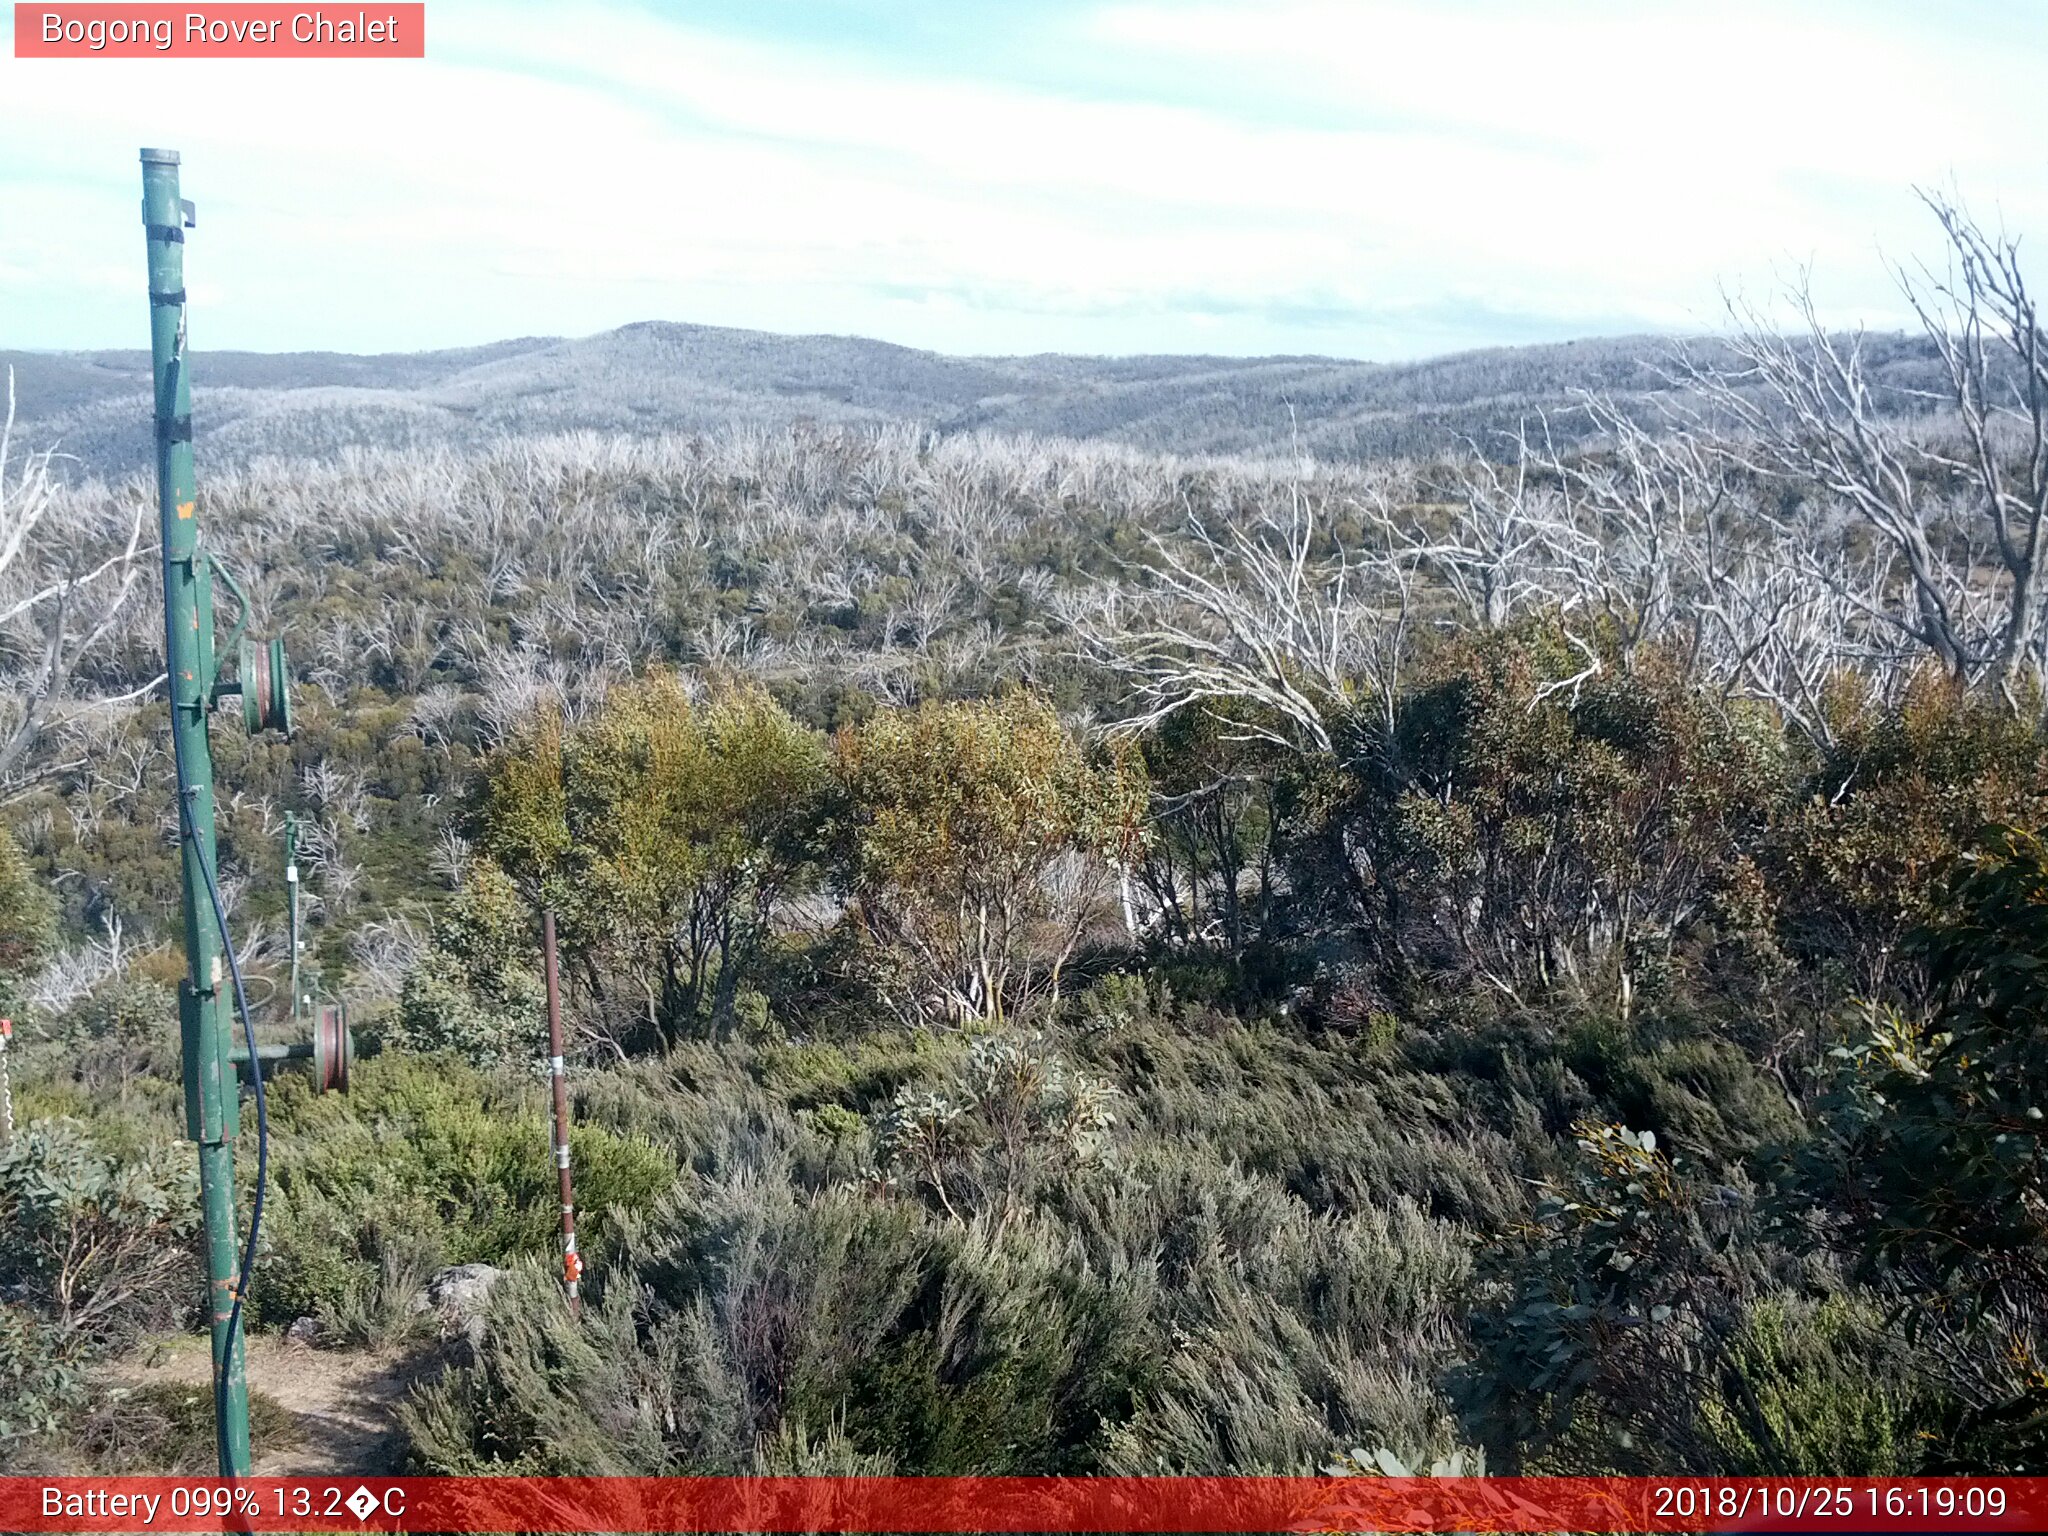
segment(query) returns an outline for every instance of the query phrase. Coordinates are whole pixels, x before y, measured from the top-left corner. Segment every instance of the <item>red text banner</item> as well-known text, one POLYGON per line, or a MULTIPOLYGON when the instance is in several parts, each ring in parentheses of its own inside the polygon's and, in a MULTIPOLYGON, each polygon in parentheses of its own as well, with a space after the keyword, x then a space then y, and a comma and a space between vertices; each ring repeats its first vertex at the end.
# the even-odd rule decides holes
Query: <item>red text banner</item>
POLYGON ((156 4, 14 4, 14 53, 17 58, 424 58, 425 4, 399 3, 358 6, 251 3, 184 5, 156 4))
POLYGON ((316 1477, 280 1479, 0 1478, 0 1529, 13 1532, 690 1532, 1361 1532, 2048 1531, 2048 1478, 1873 1479, 1581 1478, 682 1478, 672 1479, 316 1477))

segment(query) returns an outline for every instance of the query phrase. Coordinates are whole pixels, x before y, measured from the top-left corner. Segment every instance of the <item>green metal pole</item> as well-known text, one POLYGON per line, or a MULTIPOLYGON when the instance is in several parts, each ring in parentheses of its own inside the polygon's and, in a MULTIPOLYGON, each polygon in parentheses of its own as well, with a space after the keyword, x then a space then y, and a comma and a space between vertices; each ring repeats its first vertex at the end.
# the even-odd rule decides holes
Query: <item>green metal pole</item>
POLYGON ((261 1072, 267 1080, 273 1075, 264 1069, 279 1062, 312 1059, 317 1056, 317 1046, 311 1041, 288 1043, 259 1044, 253 1062, 246 1045, 238 1044, 231 1049, 230 1056, 239 1073, 246 1078, 252 1078, 261 1072))
POLYGON ((168 687, 181 799, 191 834, 182 840, 187 977, 179 984, 187 1132, 198 1145, 208 1270, 208 1301, 219 1430, 219 1469, 224 1476, 246 1475, 251 1465, 243 1344, 227 1330, 239 1262, 232 1148, 239 1117, 220 941, 203 871, 216 865, 213 775, 206 723, 215 679, 211 572, 198 543, 191 431, 183 253, 188 211, 180 196, 177 152, 145 148, 141 153, 148 256, 168 687))

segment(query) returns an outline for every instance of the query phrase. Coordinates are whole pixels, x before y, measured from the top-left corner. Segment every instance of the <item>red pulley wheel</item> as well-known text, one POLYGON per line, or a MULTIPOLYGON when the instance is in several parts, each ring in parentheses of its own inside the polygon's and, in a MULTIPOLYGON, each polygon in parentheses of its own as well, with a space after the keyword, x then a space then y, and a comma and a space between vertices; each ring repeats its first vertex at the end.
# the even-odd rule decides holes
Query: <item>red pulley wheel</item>
POLYGON ((315 1012, 313 1034, 315 1083, 318 1092, 347 1092, 352 1052, 352 1037, 347 1026, 346 1007, 340 1004, 325 1004, 315 1012))
POLYGON ((245 727, 252 735, 273 728, 290 737, 292 730, 289 672, 281 638, 265 642, 241 641, 238 648, 239 683, 245 727))

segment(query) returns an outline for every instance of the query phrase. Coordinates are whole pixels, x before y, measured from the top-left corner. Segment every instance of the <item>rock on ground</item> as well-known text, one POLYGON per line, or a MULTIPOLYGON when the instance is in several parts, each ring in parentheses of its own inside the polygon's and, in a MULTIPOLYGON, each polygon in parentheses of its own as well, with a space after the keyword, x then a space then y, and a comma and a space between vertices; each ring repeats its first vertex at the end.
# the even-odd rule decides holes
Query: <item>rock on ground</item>
POLYGON ((494 1266, 481 1263, 468 1263, 438 1271, 412 1299, 412 1311, 416 1313, 432 1312, 438 1315, 444 1336, 464 1335, 474 1342, 480 1338, 490 1294, 506 1272, 494 1266))

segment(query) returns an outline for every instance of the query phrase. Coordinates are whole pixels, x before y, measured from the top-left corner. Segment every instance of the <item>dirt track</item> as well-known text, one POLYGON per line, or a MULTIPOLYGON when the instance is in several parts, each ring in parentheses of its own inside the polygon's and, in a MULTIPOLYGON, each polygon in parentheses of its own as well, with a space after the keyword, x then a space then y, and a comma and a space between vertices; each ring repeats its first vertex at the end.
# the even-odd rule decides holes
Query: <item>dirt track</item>
MULTIPOLYGON (((265 1477, 351 1472, 396 1472, 403 1447, 394 1410, 414 1378, 405 1358, 394 1353, 323 1351, 263 1334, 247 1341, 247 1377, 250 1388, 271 1398, 299 1419, 303 1438, 298 1445, 259 1456, 252 1472, 265 1477)), ((206 1387, 211 1385, 206 1337, 196 1335, 168 1340, 121 1366, 120 1377, 137 1385, 164 1382, 206 1387)))

